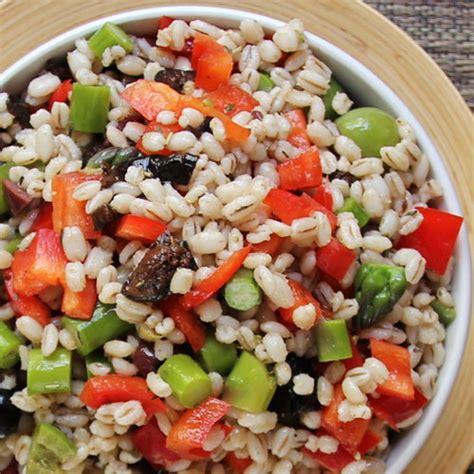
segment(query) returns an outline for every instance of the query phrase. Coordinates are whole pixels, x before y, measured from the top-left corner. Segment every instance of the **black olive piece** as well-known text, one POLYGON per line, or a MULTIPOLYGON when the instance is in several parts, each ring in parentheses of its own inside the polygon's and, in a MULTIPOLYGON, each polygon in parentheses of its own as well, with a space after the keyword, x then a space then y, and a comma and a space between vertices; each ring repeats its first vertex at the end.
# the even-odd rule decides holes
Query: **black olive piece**
POLYGON ((329 175, 329 177, 331 181, 335 179, 340 179, 345 181, 350 185, 356 181, 357 181, 357 178, 351 174, 347 172, 339 171, 335 171, 335 172, 329 175))
POLYGON ((21 98, 17 96, 10 96, 7 105, 7 109, 10 114, 12 114, 23 128, 27 128, 30 127, 30 114, 31 116, 30 106, 21 98))
POLYGON ((60 81, 64 81, 69 79, 73 79, 73 77, 65 57, 60 57, 62 58, 57 58, 49 59, 46 63, 43 69, 39 75, 46 73, 44 72, 49 72, 59 77, 60 81))
POLYGON ((128 280, 125 284, 122 293, 133 301, 151 303, 160 301, 166 298, 169 293, 169 285, 172 277, 177 268, 190 268, 195 270, 197 267, 193 257, 185 242, 181 242, 174 239, 169 232, 165 232, 153 243, 140 262, 130 275, 128 280))
POLYGON ((208 132, 210 132, 210 121, 213 119, 210 117, 206 117, 202 123, 198 127, 194 127, 188 126, 185 130, 189 131, 194 134, 197 138, 201 137, 203 133, 208 132))
POLYGON ((149 372, 154 372, 158 369, 159 363, 158 359, 155 356, 154 351, 153 344, 149 343, 141 342, 140 343, 133 356, 133 364, 137 367, 139 375, 146 377, 149 372))
POLYGON ((119 213, 113 210, 109 204, 104 204, 92 213, 92 218, 95 230, 100 231, 104 229, 110 224, 115 221, 120 217, 119 213))
POLYGON ((11 397, 14 392, 10 390, 0 389, 0 437, 6 436, 15 431, 16 431, 20 417, 20 410, 15 407, 11 402, 11 397))
POLYGON ((189 70, 169 69, 165 69, 158 72, 155 77, 155 81, 163 83, 174 89, 174 90, 182 94, 185 83, 189 81, 193 81, 195 78, 195 71, 189 70))

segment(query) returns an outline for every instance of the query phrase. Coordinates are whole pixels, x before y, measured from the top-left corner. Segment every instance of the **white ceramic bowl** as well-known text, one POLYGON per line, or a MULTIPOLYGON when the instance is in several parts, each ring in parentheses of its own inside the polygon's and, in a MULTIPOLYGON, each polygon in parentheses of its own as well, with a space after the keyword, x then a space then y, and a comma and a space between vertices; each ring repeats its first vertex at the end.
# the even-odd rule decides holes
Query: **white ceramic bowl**
MULTIPOLYGON (((246 18, 252 18, 259 22, 266 30, 271 31, 281 26, 282 22, 268 17, 242 11, 217 7, 197 6, 171 6, 150 8, 121 13, 99 19, 73 29, 49 41, 26 55, 0 75, 0 89, 12 93, 20 91, 42 67, 46 60, 62 55, 74 46, 74 41, 78 38, 88 36, 97 30, 106 20, 120 25, 128 32, 142 35, 156 32, 157 19, 164 15, 186 19, 199 18, 228 28, 237 27, 240 21, 246 18)), ((441 414, 447 402, 461 362, 469 326, 472 282, 471 277, 471 261, 466 227, 464 225, 457 244, 453 282, 453 291, 457 312, 457 319, 448 328, 446 342, 446 360, 439 374, 437 392, 417 424, 397 439, 387 459, 388 472, 394 474, 402 472, 423 445, 441 414)), ((379 107, 407 120, 414 128, 419 144, 430 160, 433 175, 442 183, 445 195, 442 208, 460 216, 461 209, 454 187, 441 157, 425 131, 415 117, 395 93, 372 72, 345 52, 313 34, 308 34, 309 44, 316 51, 317 55, 327 63, 352 98, 356 98, 359 103, 379 107)))

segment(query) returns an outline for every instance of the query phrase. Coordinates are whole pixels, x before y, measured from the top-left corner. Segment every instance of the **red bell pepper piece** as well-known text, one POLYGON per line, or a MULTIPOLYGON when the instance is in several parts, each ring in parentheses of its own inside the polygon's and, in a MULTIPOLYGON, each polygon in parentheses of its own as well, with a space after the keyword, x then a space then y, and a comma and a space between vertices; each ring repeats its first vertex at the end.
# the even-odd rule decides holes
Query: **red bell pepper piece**
POLYGON ((397 244, 397 248, 412 248, 418 250, 422 256, 426 259, 426 267, 441 275, 445 273, 449 261, 454 251, 455 244, 463 222, 463 218, 438 209, 418 207, 418 211, 423 215, 423 221, 417 230, 405 236, 402 236, 397 244))
POLYGON ((333 206, 333 200, 332 193, 329 186, 329 182, 327 178, 324 178, 322 184, 318 186, 312 197, 314 200, 322 205, 327 209, 332 212, 333 206))
POLYGON ((346 370, 349 370, 357 367, 361 367, 364 363, 364 359, 361 354, 353 337, 352 336, 350 340, 351 344, 352 352, 352 357, 348 359, 345 359, 341 361, 345 366, 346 370))
POLYGON ((185 309, 190 309, 199 305, 208 299, 228 282, 232 277, 241 267, 246 258, 250 252, 252 246, 247 246, 242 249, 235 252, 229 257, 229 259, 216 269, 212 274, 197 285, 198 286, 187 293, 180 298, 180 302, 185 309))
POLYGON ((318 148, 314 146, 309 148, 302 153, 278 165, 277 169, 280 177, 280 188, 288 190, 300 190, 306 188, 319 186, 322 182, 322 171, 318 148))
POLYGON ((62 284, 64 276, 64 268, 66 264, 66 258, 60 240, 59 234, 53 230, 47 229, 39 229, 31 243, 25 250, 15 252, 11 267, 13 278, 13 282, 14 290, 21 295, 26 295, 30 296, 35 295, 49 286, 57 286, 62 284))
POLYGON ((291 131, 287 139, 288 142, 296 148, 303 150, 310 148, 312 144, 310 139, 306 131, 307 123, 306 117, 302 109, 296 109, 288 112, 284 114, 290 123, 291 127, 291 131))
POLYGON ((357 451, 362 455, 363 455, 375 449, 380 442, 382 441, 382 437, 380 435, 369 429, 368 429, 365 434, 361 442, 358 447, 357 451))
POLYGON ((328 454, 320 451, 312 452, 306 448, 303 448, 303 452, 310 457, 316 460, 320 464, 324 467, 332 472, 337 472, 341 471, 344 467, 356 459, 341 446, 343 445, 339 445, 337 451, 334 453, 328 454))
POLYGON ((161 303, 161 308, 164 313, 173 319, 178 329, 182 331, 193 350, 197 352, 204 346, 206 334, 204 325, 201 322, 196 315, 185 309, 179 301, 179 297, 175 295, 172 295, 161 303))
POLYGON ((43 326, 47 325, 51 319, 51 310, 45 303, 35 296, 19 296, 15 291, 13 285, 13 278, 11 270, 3 270, 5 289, 11 305, 16 315, 19 316, 27 315, 33 318, 43 326))
MULTIPOLYGON (((144 133, 152 131, 159 131, 166 138, 170 133, 174 133, 184 130, 178 123, 169 125, 164 125, 160 123, 156 122, 150 122, 147 126, 144 133)), ((156 154, 156 152, 151 152, 146 149, 143 144, 142 136, 135 145, 138 150, 147 155, 156 154)), ((160 156, 161 155, 167 156, 173 153, 170 149, 165 148, 159 151, 160 156)))
POLYGON ((414 400, 406 400, 395 397, 385 395, 381 395, 377 397, 369 396, 368 404, 374 415, 383 420, 392 428, 397 431, 399 430, 397 424, 402 422, 414 415, 428 403, 428 400, 417 387, 414 388, 414 400))
POLYGON ((389 378, 382 384, 378 386, 377 391, 383 394, 407 400, 413 400, 415 395, 413 382, 411 372, 410 355, 407 348, 372 338, 370 341, 370 345, 372 356, 384 363, 389 372, 389 378))
POLYGON ((308 195, 304 193, 299 197, 302 203, 307 206, 307 215, 311 215, 315 212, 320 212, 324 214, 328 219, 329 223, 331 227, 331 231, 334 232, 336 228, 337 224, 337 216, 331 211, 308 195))
POLYGON ((166 84, 157 82, 140 79, 129 86, 121 93, 122 98, 133 108, 149 121, 155 120, 158 113, 165 110, 178 112, 180 109, 180 103, 181 95, 166 84))
POLYGON ((283 238, 276 234, 272 234, 269 240, 262 242, 258 244, 252 244, 252 248, 254 252, 258 252, 267 253, 273 256, 277 253, 283 242, 283 238))
POLYGON ((237 474, 243 474, 246 468, 250 466, 253 461, 247 457, 243 458, 239 458, 232 452, 228 452, 224 460, 227 465, 230 469, 232 473, 237 474))
POLYGON ((95 280, 87 279, 86 282, 86 286, 84 290, 80 292, 74 292, 65 285, 64 286, 64 291, 61 309, 61 311, 72 318, 85 320, 89 320, 92 316, 97 302, 97 293, 95 280))
POLYGON ((148 388, 145 379, 138 377, 125 376, 117 374, 109 374, 109 375, 90 377, 85 384, 80 396, 81 401, 90 408, 96 409, 105 404, 135 400, 139 401, 148 415, 165 411, 166 407, 163 402, 152 393, 148 388))
POLYGON ((145 217, 128 214, 120 218, 115 233, 116 237, 122 238, 126 240, 139 240, 146 243, 151 243, 166 230, 166 225, 162 223, 145 217))
POLYGON ((316 316, 314 325, 316 325, 321 317, 321 311, 319 303, 314 297, 309 290, 296 281, 289 279, 288 282, 292 290, 294 297, 294 304, 289 308, 279 308, 278 311, 281 317, 286 323, 294 326, 293 319, 293 313, 298 307, 303 306, 309 304, 313 304, 316 309, 316 316))
POLYGON ((203 450, 203 446, 210 432, 214 426, 230 409, 230 405, 214 397, 210 397, 197 407, 185 411, 173 426, 167 438, 166 447, 177 453, 183 458, 191 460, 198 460, 208 456, 210 454, 203 450))
POLYGON ((152 417, 145 425, 140 427, 131 435, 132 441, 135 447, 155 470, 159 470, 159 469, 177 461, 181 458, 177 454, 166 447, 166 436, 162 433, 157 424, 156 418, 152 417))
POLYGON ((62 82, 56 89, 52 94, 48 100, 48 109, 51 110, 54 103, 57 102, 67 102, 69 94, 72 90, 72 81, 73 80, 69 79, 62 82))
POLYGON ((339 281, 343 279, 352 264, 356 258, 355 252, 349 249, 333 238, 326 246, 317 248, 316 251, 317 258, 316 263, 317 267, 325 273, 339 281))
POLYGON ((203 100, 211 101, 213 107, 231 117, 243 111, 249 112, 259 104, 259 102, 246 92, 241 89, 237 86, 232 84, 221 84, 216 90, 208 93, 203 96, 203 100))
POLYGON ((53 219, 52 214, 53 212, 51 203, 45 202, 39 207, 39 211, 36 217, 30 230, 34 232, 44 228, 49 229, 53 229, 53 219))
POLYGON ((102 234, 95 230, 91 214, 87 214, 85 210, 86 205, 86 201, 78 201, 72 198, 72 195, 77 186, 85 182, 95 180, 100 180, 100 174, 96 173, 71 172, 71 173, 58 175, 54 177, 52 183, 53 199, 52 203, 53 209, 53 223, 55 232, 61 232, 65 227, 72 226, 78 226, 86 239, 97 239, 102 234))
POLYGON ((345 398, 340 384, 336 384, 334 388, 333 398, 331 404, 323 409, 322 413, 321 424, 323 428, 333 436, 347 449, 353 451, 353 450, 357 451, 357 448, 361 442, 369 426, 370 420, 358 419, 348 422, 341 422, 338 417, 338 406, 345 398))
POLYGON ((232 72, 233 64, 232 54, 223 46, 211 37, 198 32, 194 37, 194 41, 191 61, 193 67, 196 71, 196 77, 195 82, 197 86, 207 91, 214 91, 221 85, 227 83, 232 72))
POLYGON ((166 16, 161 16, 158 22, 158 28, 159 30, 164 29, 171 25, 171 23, 176 19, 166 16))

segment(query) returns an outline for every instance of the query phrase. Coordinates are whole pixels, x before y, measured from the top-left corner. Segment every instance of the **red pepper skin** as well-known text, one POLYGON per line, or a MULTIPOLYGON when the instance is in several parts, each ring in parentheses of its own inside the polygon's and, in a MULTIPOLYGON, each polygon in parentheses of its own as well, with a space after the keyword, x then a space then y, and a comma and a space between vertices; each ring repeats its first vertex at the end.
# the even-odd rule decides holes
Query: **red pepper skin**
POLYGON ((423 216, 423 220, 419 228, 407 236, 402 236, 397 244, 397 248, 412 248, 418 250, 422 256, 426 259, 426 268, 433 270, 440 275, 444 274, 450 259, 453 254, 457 238, 463 222, 463 218, 437 209, 419 207, 418 210, 423 216))
POLYGON ((421 409, 425 407, 429 400, 415 387, 414 400, 404 400, 397 397, 393 397, 385 395, 381 395, 378 397, 369 396, 368 404, 374 415, 383 420, 394 430, 399 431, 397 424, 402 422, 411 417, 421 409))
POLYGON ((309 148, 302 153, 278 165, 277 169, 280 177, 280 188, 288 190, 298 190, 306 188, 319 186, 322 182, 322 171, 318 148, 314 146, 309 148))
POLYGON ((161 308, 164 313, 173 319, 178 329, 182 331, 194 352, 198 352, 204 345, 206 336, 205 327, 197 317, 191 312, 185 309, 181 304, 177 295, 172 295, 161 303, 161 308))
POLYGON ((241 267, 251 250, 251 246, 247 246, 242 249, 235 252, 229 257, 229 259, 216 269, 211 275, 201 282, 198 286, 181 297, 179 301, 185 309, 190 309, 199 305, 208 299, 228 282, 232 277, 241 267))
POLYGON ((198 406, 192 409, 185 411, 174 425, 167 437, 166 446, 169 449, 177 453, 183 458, 191 460, 199 460, 209 456, 209 453, 202 449, 207 437, 214 426, 230 409, 230 405, 214 397, 210 397, 198 406))
POLYGON ((21 295, 26 295, 30 296, 35 295, 49 286, 58 286, 63 283, 66 260, 58 232, 48 229, 39 229, 31 243, 25 250, 15 252, 11 267, 13 278, 13 284, 15 291, 21 295))
POLYGON ((307 123, 306 117, 304 113, 301 109, 297 109, 287 112, 284 114, 290 123, 291 127, 291 131, 287 139, 288 142, 296 148, 304 151, 311 147, 312 143, 306 131, 307 123))
MULTIPOLYGON (((157 122, 151 122, 146 126, 145 133, 152 131, 158 131, 162 133, 165 138, 171 133, 175 133, 184 130, 178 123, 169 125, 164 125, 157 122)), ((147 155, 152 155, 157 153, 155 152, 150 152, 144 147, 143 142, 142 136, 136 144, 136 148, 143 153, 147 155)), ((165 148, 159 151, 160 155, 168 156, 173 153, 170 149, 165 148)))
POLYGON ((88 320, 91 319, 93 313, 97 302, 96 280, 86 279, 86 286, 84 290, 80 292, 74 292, 66 285, 64 285, 64 291, 61 309, 61 311, 72 318, 84 320, 88 320))
POLYGON ((338 406, 345 398, 340 384, 334 385, 334 392, 331 404, 323 409, 321 423, 322 427, 339 441, 347 450, 356 451, 364 436, 369 426, 370 420, 358 419, 348 422, 340 422, 338 416, 338 406))
POLYGON ((213 107, 231 117, 243 111, 249 112, 259 104, 252 96, 235 85, 231 84, 221 84, 216 90, 208 93, 203 96, 203 99, 211 101, 213 107))
POLYGON ((232 452, 228 452, 224 460, 227 465, 230 469, 232 473, 237 474, 243 474, 246 468, 252 464, 252 460, 249 458, 239 458, 232 452))
POLYGON ((145 217, 128 214, 120 218, 116 228, 115 236, 127 240, 138 240, 149 244, 155 241, 166 229, 166 225, 160 222, 155 221, 145 217))
POLYGON ((267 253, 273 256, 273 255, 277 254, 282 244, 284 239, 276 234, 271 234, 270 239, 262 242, 258 244, 252 244, 252 248, 254 252, 258 252, 267 253))
POLYGON ((351 337, 351 339, 352 357, 348 359, 345 359, 341 361, 344 365, 347 371, 348 370, 358 367, 361 367, 364 363, 364 359, 361 354, 354 339, 354 337, 351 337))
POLYGON ((51 203, 45 202, 40 206, 38 214, 32 225, 31 229, 32 233, 45 228, 48 229, 53 229, 53 219, 52 214, 53 212, 51 203))
POLYGON ((343 445, 339 445, 337 450, 335 453, 327 454, 320 451, 312 452, 306 448, 303 448, 303 452, 310 457, 316 460, 320 464, 324 467, 332 472, 339 472, 347 465, 356 459, 341 446, 343 445))
POLYGON ((326 246, 317 248, 316 250, 317 260, 316 264, 319 269, 335 279, 339 282, 343 279, 352 264, 356 258, 355 252, 349 249, 333 238, 326 246))
POLYGON ((333 199, 331 191, 329 186, 329 182, 327 178, 324 178, 322 184, 318 186, 312 197, 314 200, 322 205, 327 209, 332 212, 333 208, 333 199))
POLYGON ((33 318, 43 326, 47 325, 51 320, 51 310, 45 303, 35 296, 19 296, 15 291, 13 285, 13 278, 11 270, 4 270, 3 274, 5 287, 6 292, 11 305, 16 315, 19 316, 27 315, 33 318))
POLYGON ((158 29, 161 30, 166 28, 171 25, 171 23, 176 19, 166 16, 161 16, 158 22, 158 29))
POLYGON ((148 415, 152 415, 167 410, 165 404, 148 389, 145 379, 138 377, 123 376, 116 374, 110 374, 108 375, 91 377, 85 384, 80 396, 81 401, 90 408, 96 409, 105 404, 135 400, 139 401, 148 415))
POLYGON ((69 79, 62 82, 52 94, 48 100, 48 108, 51 112, 52 107, 55 102, 67 102, 69 94, 72 90, 72 81, 73 80, 69 79))
POLYGON ((331 227, 331 231, 334 232, 336 228, 337 224, 337 216, 333 212, 329 210, 324 206, 308 195, 304 193, 300 197, 301 202, 303 202, 307 207, 308 211, 308 215, 309 215, 315 212, 320 212, 326 215, 327 218, 331 227))
POLYGON ((413 400, 415 395, 413 382, 411 372, 410 355, 407 348, 380 340, 374 339, 370 339, 370 345, 372 356, 384 363, 389 372, 389 378, 382 384, 377 387, 377 392, 387 395, 400 398, 406 400, 413 400))
POLYGON ((52 183, 53 199, 52 203, 53 209, 53 218, 54 230, 59 233, 66 227, 71 226, 78 226, 86 239, 97 239, 102 234, 95 230, 91 214, 87 214, 85 210, 86 202, 73 199, 72 195, 75 189, 78 185, 91 180, 100 180, 100 174, 96 173, 89 174, 81 172, 74 172, 54 176, 52 183))
POLYGON ((156 418, 152 417, 145 425, 140 427, 131 435, 132 441, 135 447, 151 465, 156 470, 178 461, 180 458, 177 454, 166 447, 166 436, 162 433, 157 424, 156 418))
POLYGON ((375 449, 378 444, 382 441, 382 437, 373 431, 368 429, 358 447, 358 452, 363 455, 375 449))

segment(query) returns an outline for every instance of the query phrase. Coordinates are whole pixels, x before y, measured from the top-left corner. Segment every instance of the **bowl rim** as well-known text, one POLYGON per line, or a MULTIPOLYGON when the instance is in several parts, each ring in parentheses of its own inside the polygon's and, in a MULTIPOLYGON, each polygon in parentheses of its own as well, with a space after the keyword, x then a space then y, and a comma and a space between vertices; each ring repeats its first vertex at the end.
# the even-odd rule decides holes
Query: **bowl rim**
MULTIPOLYGON (((421 418, 404 436, 397 444, 405 440, 409 441, 402 454, 391 460, 391 453, 387 457, 387 472, 396 474, 403 471, 421 448, 444 410, 460 368, 470 324, 472 276, 471 256, 466 223, 459 234, 456 250, 454 274, 456 292, 464 296, 456 302, 457 318, 448 329, 450 352, 440 369, 435 396, 430 401, 421 418)), ((270 16, 250 12, 243 9, 211 6, 184 5, 160 6, 132 9, 104 16, 75 27, 47 41, 31 51, 0 73, 0 90, 6 88, 16 75, 27 69, 30 64, 48 55, 51 51, 60 49, 80 38, 93 32, 107 20, 121 25, 153 19, 164 15, 180 18, 196 18, 213 21, 226 20, 230 22, 237 22, 246 18, 256 20, 268 30, 273 30, 286 23, 270 16)), ((343 50, 305 28, 309 44, 312 49, 331 57, 332 61, 351 68, 352 73, 362 79, 372 93, 376 91, 383 98, 386 106, 394 110, 412 125, 421 149, 428 155, 432 172, 443 185, 444 193, 442 207, 458 215, 463 215, 460 203, 451 178, 443 159, 420 122, 394 91, 366 66, 343 50)))

